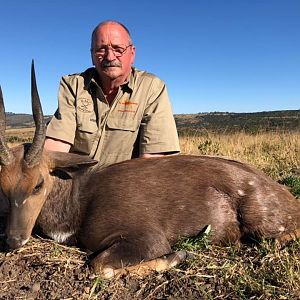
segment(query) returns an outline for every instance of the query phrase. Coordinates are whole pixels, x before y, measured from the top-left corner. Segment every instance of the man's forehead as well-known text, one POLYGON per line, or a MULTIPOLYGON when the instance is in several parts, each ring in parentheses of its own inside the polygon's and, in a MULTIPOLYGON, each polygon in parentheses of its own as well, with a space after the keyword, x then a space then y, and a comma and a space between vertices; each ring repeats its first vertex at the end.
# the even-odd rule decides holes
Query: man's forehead
POLYGON ((109 23, 101 25, 98 29, 97 29, 95 37, 98 42, 124 42, 126 43, 129 39, 128 33, 126 31, 123 27, 118 24, 114 23, 109 23))

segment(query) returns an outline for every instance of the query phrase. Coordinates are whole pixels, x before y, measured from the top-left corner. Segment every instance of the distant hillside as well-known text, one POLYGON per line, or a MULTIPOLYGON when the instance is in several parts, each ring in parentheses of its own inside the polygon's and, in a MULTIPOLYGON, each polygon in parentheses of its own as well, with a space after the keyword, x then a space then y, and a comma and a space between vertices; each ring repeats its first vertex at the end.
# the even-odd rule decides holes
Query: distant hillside
MULTIPOLYGON (((7 113, 6 114, 6 127, 9 128, 27 128, 36 126, 34 124, 33 118, 31 114, 17 114, 9 112, 7 113)), ((46 122, 50 121, 51 117, 52 116, 45 116, 45 120, 46 122)))
POLYGON ((247 132, 254 132, 260 130, 283 130, 300 131, 300 110, 288 110, 284 111, 271 111, 267 112, 245 113, 212 112, 210 113, 186 114, 180 114, 174 115, 179 132, 188 129, 203 130, 211 130, 219 132, 236 131, 243 130, 247 132))
MULTIPOLYGON (((195 130, 211 130, 221 132, 245 130, 243 131, 254 132, 258 130, 285 130, 300 131, 300 110, 288 110, 284 111, 273 111, 267 112, 245 113, 213 112, 208 113, 186 114, 176 114, 175 118, 179 133, 180 132, 188 129, 195 130)), ((21 114, 7 113, 6 118, 7 128, 19 128, 34 127, 32 115, 28 114, 21 114)), ((46 122, 50 121, 51 116, 45 116, 46 122)))

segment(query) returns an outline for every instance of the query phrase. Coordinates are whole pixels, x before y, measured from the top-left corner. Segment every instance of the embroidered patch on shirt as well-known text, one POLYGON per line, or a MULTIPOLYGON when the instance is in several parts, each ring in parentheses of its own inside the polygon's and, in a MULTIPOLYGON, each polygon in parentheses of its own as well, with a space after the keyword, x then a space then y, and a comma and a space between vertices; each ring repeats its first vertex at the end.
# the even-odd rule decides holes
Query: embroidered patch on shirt
POLYGON ((77 106, 78 110, 85 113, 89 113, 93 111, 94 109, 93 105, 93 101, 90 99, 78 99, 77 102, 77 106))

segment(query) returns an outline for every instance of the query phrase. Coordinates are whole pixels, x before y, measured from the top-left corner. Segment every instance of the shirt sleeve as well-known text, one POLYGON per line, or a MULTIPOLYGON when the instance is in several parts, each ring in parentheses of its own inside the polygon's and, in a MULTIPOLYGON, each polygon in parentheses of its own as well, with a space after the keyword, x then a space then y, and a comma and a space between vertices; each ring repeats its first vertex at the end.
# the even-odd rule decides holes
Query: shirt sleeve
POLYGON ((165 84, 159 78, 155 77, 152 82, 149 92, 149 98, 142 120, 140 130, 140 154, 153 153, 175 153, 180 151, 178 135, 170 101, 165 84))
POLYGON ((67 142, 73 145, 75 136, 76 127, 75 98, 75 94, 72 88, 73 85, 70 82, 70 76, 63 76, 60 82, 58 98, 58 108, 47 127, 46 137, 52 138, 67 142))

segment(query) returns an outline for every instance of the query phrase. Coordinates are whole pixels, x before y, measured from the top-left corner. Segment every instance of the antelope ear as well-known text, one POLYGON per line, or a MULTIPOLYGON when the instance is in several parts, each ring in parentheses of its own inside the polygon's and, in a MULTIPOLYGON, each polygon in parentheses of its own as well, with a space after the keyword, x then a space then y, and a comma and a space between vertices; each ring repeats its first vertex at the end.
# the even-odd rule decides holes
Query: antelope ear
POLYGON ((55 151, 47 151, 47 154, 49 158, 49 167, 51 171, 56 170, 54 169, 66 170, 68 173, 78 171, 89 167, 94 165, 98 163, 98 161, 94 160, 87 156, 70 153, 59 152, 55 151))

